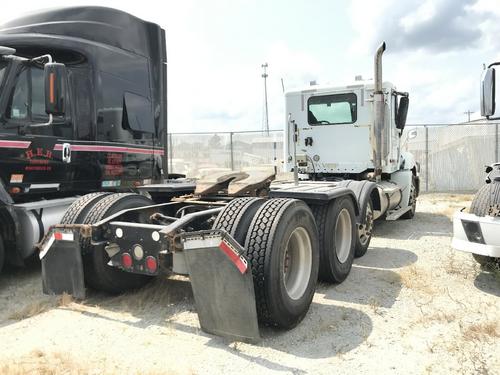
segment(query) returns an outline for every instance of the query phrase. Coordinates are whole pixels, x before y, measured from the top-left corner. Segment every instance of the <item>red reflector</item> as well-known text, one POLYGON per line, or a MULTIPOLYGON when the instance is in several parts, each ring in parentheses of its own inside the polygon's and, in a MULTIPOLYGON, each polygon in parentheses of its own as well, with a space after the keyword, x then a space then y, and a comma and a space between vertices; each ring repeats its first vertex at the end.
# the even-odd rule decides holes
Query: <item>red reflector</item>
POLYGON ((54 235, 55 240, 58 240, 59 241, 63 239, 63 234, 60 232, 55 232, 54 235))
POLYGON ((152 273, 156 272, 157 268, 157 263, 156 259, 152 256, 148 256, 145 261, 146 267, 148 271, 152 273))
POLYGON ((21 188, 17 187, 14 187, 10 188, 10 193, 13 194, 19 194, 21 192, 21 188))
POLYGON ((219 247, 229 258, 235 265, 237 267, 241 274, 243 274, 247 271, 248 267, 248 265, 244 259, 224 240, 219 244, 219 247))
POLYGON ((131 268, 132 266, 133 261, 131 255, 127 253, 123 253, 121 257, 122 265, 125 268, 131 268))

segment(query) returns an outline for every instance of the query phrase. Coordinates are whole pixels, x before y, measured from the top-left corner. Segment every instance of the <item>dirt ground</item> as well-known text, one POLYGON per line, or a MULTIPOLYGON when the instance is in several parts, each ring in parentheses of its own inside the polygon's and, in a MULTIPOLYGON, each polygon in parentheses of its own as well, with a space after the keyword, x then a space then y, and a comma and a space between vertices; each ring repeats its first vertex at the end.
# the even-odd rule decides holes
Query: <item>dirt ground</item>
POLYGON ((452 229, 450 218, 454 211, 470 204, 471 195, 432 194, 420 197, 415 220, 377 223, 370 249, 363 258, 357 259, 348 280, 339 285, 320 285, 308 314, 298 328, 285 332, 263 328, 261 342, 257 345, 230 342, 200 331, 189 282, 180 276, 158 281, 140 291, 116 297, 92 293, 84 303, 73 302, 69 297, 48 297, 41 294, 40 271, 37 265, 22 270, 9 270, 0 277, 0 374, 126 374, 289 373, 295 374, 312 373, 392 373, 396 374, 451 373, 500 374, 500 281, 498 273, 481 270, 468 254, 455 251, 450 248, 452 229))

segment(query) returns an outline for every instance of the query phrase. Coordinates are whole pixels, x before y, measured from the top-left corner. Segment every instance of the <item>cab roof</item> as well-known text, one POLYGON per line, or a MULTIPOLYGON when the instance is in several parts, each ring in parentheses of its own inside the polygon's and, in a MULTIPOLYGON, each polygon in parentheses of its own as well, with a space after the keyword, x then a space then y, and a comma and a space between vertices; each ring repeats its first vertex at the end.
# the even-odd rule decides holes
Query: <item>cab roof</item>
POLYGON ((126 50, 140 55, 147 56, 157 53, 158 46, 151 45, 149 36, 157 34, 160 27, 156 24, 145 21, 125 12, 107 7, 87 6, 60 8, 30 13, 22 17, 10 21, 0 26, 0 34, 35 34, 56 35, 83 39, 91 42, 104 44, 126 50))
MULTIPOLYGON (((374 86, 373 80, 365 80, 361 81, 354 81, 347 84, 343 86, 337 86, 330 84, 315 85, 305 86, 287 91, 284 96, 293 96, 297 95, 306 94, 316 93, 318 94, 339 92, 337 93, 349 92, 355 89, 363 88, 366 90, 373 90, 374 86)), ((383 88, 388 89, 396 89, 394 85, 390 82, 383 82, 383 88)))

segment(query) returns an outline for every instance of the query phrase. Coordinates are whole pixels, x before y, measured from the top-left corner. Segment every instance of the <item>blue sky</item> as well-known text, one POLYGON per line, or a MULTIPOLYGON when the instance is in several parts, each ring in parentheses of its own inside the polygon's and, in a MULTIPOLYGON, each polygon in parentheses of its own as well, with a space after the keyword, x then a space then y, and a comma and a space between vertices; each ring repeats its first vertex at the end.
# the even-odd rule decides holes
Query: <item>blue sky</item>
MULTIPOLYGON (((464 110, 476 111, 472 118, 478 117, 479 78, 483 64, 500 58, 500 5, 498 0, 382 0, 375 2, 361 1, 270 1, 222 0, 146 1, 111 1, 105 5, 124 10, 146 20, 158 23, 167 31, 169 102, 169 122, 171 132, 261 130, 263 109, 263 88, 260 65, 266 61, 269 65, 269 108, 270 128, 281 129, 285 120, 281 77, 287 89, 305 85, 312 79, 320 83, 342 84, 353 80, 356 74, 371 79, 374 48, 385 38, 388 46, 384 59, 384 79, 392 81, 401 90, 410 92, 409 123, 459 122, 465 119, 464 110)), ((34 1, 2 4, 1 22, 44 6, 34 1)), ((102 5, 87 1, 52 0, 49 6, 102 5)))

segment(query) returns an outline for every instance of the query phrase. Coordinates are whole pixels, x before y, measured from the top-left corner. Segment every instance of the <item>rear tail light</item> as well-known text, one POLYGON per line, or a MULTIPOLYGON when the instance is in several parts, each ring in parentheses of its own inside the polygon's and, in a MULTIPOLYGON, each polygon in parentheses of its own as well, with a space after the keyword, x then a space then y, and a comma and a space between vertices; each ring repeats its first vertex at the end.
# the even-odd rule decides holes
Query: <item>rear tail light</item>
POLYGON ((21 193, 21 188, 17 187, 14 187, 10 188, 9 192, 12 194, 17 194, 21 193))
POLYGON ((147 270, 151 273, 155 273, 157 269, 157 262, 156 258, 152 256, 147 256, 145 262, 147 270))
POLYGON ((131 255, 127 253, 123 253, 121 257, 122 266, 127 269, 132 267, 133 262, 132 257, 131 255))

